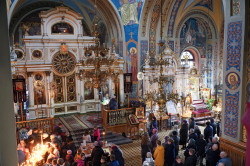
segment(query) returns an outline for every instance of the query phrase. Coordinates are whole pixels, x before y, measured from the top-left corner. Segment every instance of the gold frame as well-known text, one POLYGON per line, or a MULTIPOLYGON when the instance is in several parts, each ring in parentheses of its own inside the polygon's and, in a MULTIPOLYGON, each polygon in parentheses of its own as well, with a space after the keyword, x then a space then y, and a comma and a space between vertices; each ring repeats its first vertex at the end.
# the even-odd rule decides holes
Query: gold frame
POLYGON ((136 110, 135 114, 137 118, 144 118, 144 107, 138 107, 140 108, 136 108, 136 110))
POLYGON ((203 98, 205 103, 208 102, 208 101, 211 97, 211 89, 209 88, 202 88, 201 91, 201 98, 202 100, 203 98), (207 99, 205 98, 204 97, 206 93, 207 99))

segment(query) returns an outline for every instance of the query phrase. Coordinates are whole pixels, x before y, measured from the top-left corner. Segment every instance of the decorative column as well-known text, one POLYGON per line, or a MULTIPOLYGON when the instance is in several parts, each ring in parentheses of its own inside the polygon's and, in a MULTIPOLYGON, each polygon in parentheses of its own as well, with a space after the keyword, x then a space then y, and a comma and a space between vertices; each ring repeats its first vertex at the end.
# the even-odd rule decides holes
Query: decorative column
POLYGON ((51 103, 50 98, 51 98, 51 94, 49 93, 51 93, 50 90, 51 92, 50 87, 50 82, 51 84, 50 77, 50 71, 45 71, 46 76, 45 85, 46 100, 47 106, 48 109, 46 109, 47 111, 47 117, 50 117, 51 113, 50 107, 51 103))
POLYGON ((80 80, 80 104, 81 108, 80 111, 82 113, 86 113, 84 102, 85 101, 84 96, 84 82, 83 78, 81 79, 80 80))
POLYGON ((96 88, 94 88, 94 98, 95 100, 99 100, 99 96, 98 89, 96 88))
POLYGON ((120 90, 119 88, 120 92, 120 105, 123 106, 124 104, 125 97, 124 92, 124 76, 122 71, 120 71, 119 80, 120 78, 120 90))
POLYGON ((28 80, 28 84, 29 98, 29 106, 32 107, 34 106, 34 92, 33 83, 32 72, 27 72, 28 80))
POLYGON ((224 5, 225 19, 225 28, 223 65, 223 103, 221 127, 222 127, 222 137, 220 140, 220 148, 228 153, 232 160, 232 165, 243 165, 245 156, 244 152, 246 151, 246 145, 242 141, 242 130, 243 128, 241 120, 245 111, 246 97, 246 84, 247 78, 246 74, 247 64, 247 54, 244 54, 246 42, 244 39, 247 31, 245 31, 246 23, 246 16, 245 5, 246 0, 236 0, 237 2, 229 1, 231 2, 224 5), (229 149, 230 145, 234 149, 233 151, 229 149), (233 9, 231 10, 225 10, 227 9, 233 9))
MULTIPOLYGON (((52 116, 53 117, 55 113, 54 112, 54 99, 56 95, 55 93, 54 95, 54 91, 53 89, 53 94, 50 98, 50 108, 51 112, 50 112, 52 116)), ((52 84, 53 81, 54 83, 53 72, 50 72, 49 80, 52 84)))
MULTIPOLYGON (((224 46, 223 73, 224 77, 223 90, 223 99, 222 122, 222 137, 230 141, 237 143, 241 141, 242 123, 241 125, 242 112, 244 108, 245 100, 245 85, 244 83, 246 78, 244 75, 244 68, 246 68, 246 63, 243 63, 244 59, 245 59, 244 50, 245 23, 245 0, 239 0, 240 5, 238 10, 241 11, 235 15, 232 11, 228 10, 224 10, 225 14, 225 31, 224 46)), ((227 3, 224 9, 233 9, 232 3, 227 3)))
POLYGON ((113 90, 113 86, 112 79, 110 78, 108 79, 109 85, 109 98, 112 98, 110 97, 114 94, 113 90))

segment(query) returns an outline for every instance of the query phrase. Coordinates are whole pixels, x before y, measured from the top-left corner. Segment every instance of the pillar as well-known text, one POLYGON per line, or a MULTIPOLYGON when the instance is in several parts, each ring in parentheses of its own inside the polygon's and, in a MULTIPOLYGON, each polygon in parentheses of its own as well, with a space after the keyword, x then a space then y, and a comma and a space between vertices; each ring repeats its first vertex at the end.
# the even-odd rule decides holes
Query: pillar
POLYGON ((34 94, 33 83, 32 72, 27 72, 28 80, 28 84, 29 98, 29 104, 32 108, 34 105, 34 94))
POLYGON ((222 122, 222 138, 232 142, 237 143, 242 140, 242 125, 241 121, 244 110, 245 104, 245 98, 246 84, 245 86, 246 78, 245 73, 247 65, 243 63, 246 59, 247 55, 244 54, 244 39, 246 31, 245 30, 245 0, 239 0, 240 5, 238 14, 233 13, 231 10, 226 10, 233 8, 231 1, 224 2, 225 21, 224 42, 223 70, 223 99, 222 122))
POLYGON ((1 89, 0 98, 1 103, 0 120, 1 131, 0 144, 0 165, 5 166, 11 165, 12 166, 17 166, 17 155, 16 134, 15 119, 13 99, 12 82, 11 78, 11 74, 10 57, 8 29, 7 14, 6 1, 0 1, 0 23, 1 21, 0 30, 0 44, 1 42, 0 48, 1 52, 0 61, 1 70, 0 75, 0 85, 1 89))
POLYGON ((124 92, 124 76, 122 71, 119 76, 120 83, 119 81, 120 85, 120 90, 119 88, 120 92, 120 105, 123 106, 124 104, 125 97, 124 92))

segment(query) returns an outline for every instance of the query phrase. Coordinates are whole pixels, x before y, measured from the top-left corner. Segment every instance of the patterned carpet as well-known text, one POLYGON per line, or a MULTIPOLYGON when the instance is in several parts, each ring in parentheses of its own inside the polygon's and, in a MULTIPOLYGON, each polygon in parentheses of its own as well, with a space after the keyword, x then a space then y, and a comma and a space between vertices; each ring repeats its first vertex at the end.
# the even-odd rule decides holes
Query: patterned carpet
POLYGON ((80 115, 75 115, 78 119, 85 123, 89 128, 94 128, 94 126, 96 126, 100 128, 104 127, 102 125, 102 120, 101 113, 99 114, 93 113, 95 114, 80 115))
POLYGON ((88 129, 89 127, 82 121, 77 117, 74 115, 70 115, 72 116, 59 117, 59 119, 64 125, 67 129, 68 131, 72 132, 78 130, 84 129, 88 129))

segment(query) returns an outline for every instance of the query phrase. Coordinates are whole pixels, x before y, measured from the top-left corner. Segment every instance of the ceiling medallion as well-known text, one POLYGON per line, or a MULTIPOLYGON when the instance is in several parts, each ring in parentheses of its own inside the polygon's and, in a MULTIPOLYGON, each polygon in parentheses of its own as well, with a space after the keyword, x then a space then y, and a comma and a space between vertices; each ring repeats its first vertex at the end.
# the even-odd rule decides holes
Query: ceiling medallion
POLYGON ((76 63, 75 57, 71 54, 70 53, 64 54, 58 53, 54 55, 52 62, 52 66, 55 73, 56 74, 62 76, 66 76, 71 75, 74 71, 76 63))

